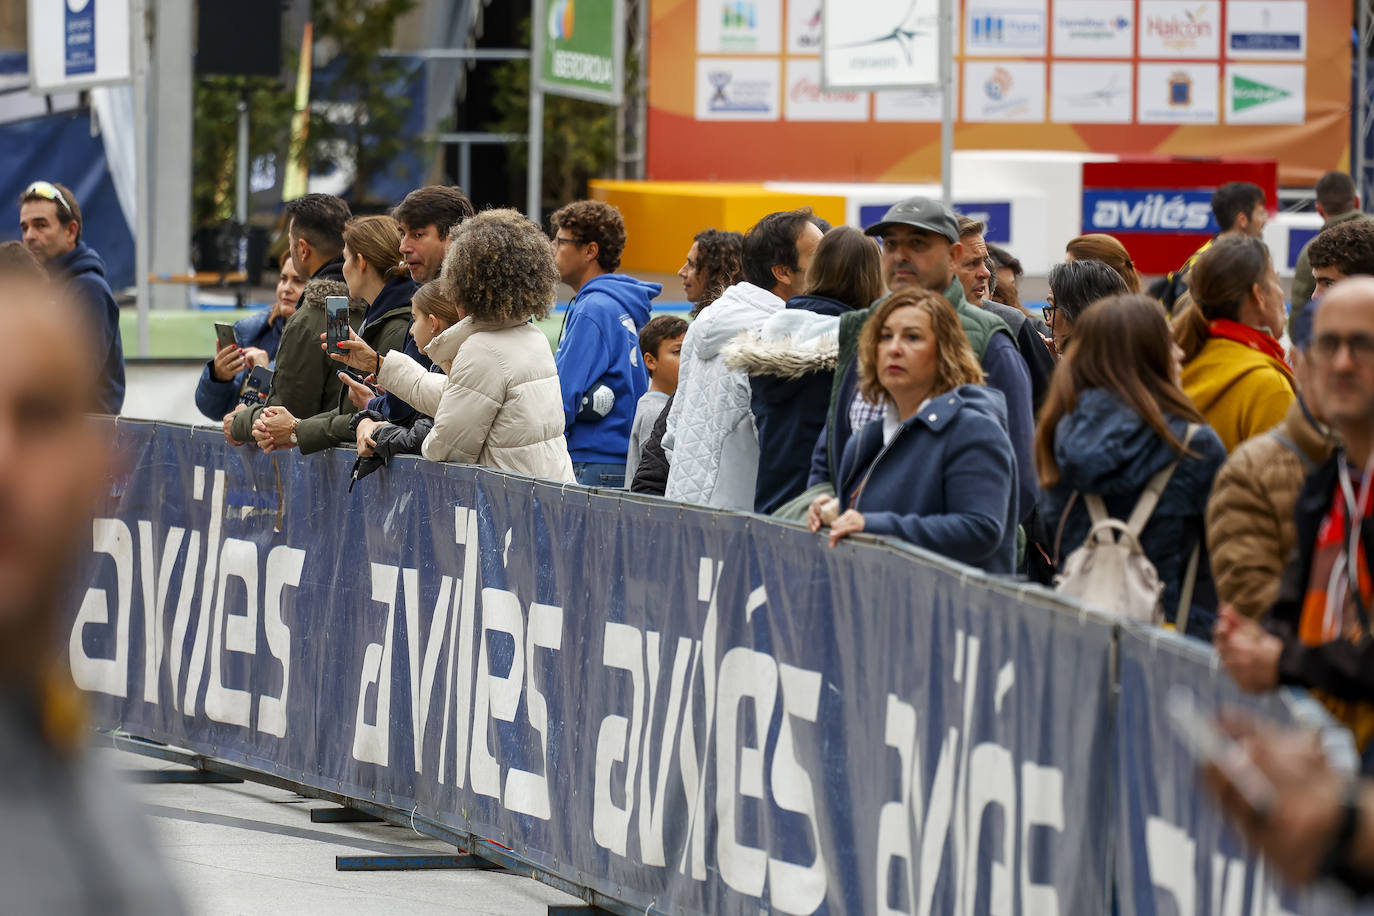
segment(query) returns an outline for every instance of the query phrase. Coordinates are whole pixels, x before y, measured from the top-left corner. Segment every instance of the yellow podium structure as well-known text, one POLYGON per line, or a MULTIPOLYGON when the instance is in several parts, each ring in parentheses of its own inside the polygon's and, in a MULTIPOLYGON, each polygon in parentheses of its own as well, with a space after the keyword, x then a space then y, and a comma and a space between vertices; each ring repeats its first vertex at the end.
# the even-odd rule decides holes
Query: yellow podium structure
POLYGON ((845 197, 806 195, 770 190, 760 184, 695 182, 591 180, 590 197, 616 205, 622 213, 627 228, 627 244, 622 260, 622 269, 630 273, 676 273, 683 263, 696 233, 707 228, 744 232, 767 213, 809 206, 820 216, 838 226, 845 221, 845 197))

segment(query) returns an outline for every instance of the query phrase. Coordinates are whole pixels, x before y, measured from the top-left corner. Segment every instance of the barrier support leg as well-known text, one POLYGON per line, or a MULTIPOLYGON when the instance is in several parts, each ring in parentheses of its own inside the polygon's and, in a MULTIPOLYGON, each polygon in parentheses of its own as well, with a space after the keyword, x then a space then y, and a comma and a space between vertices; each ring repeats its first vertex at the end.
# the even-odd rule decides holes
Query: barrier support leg
POLYGON ((383 818, 349 807, 339 807, 337 808, 319 808, 310 810, 310 822, 315 823, 381 823, 383 818))
POLYGON ((124 778, 128 781, 139 784, 242 784, 242 779, 200 769, 179 769, 177 770, 129 770, 124 772, 124 778))
POLYGON ((421 870, 494 870, 502 867, 480 856, 469 854, 433 854, 406 856, 336 856, 336 871, 398 871, 421 870))

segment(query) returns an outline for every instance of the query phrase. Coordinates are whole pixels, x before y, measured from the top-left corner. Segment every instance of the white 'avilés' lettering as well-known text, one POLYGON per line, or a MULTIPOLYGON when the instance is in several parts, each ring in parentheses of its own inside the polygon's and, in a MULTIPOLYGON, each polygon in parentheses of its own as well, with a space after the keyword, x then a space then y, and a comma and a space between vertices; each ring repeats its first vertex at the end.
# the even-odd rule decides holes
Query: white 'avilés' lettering
MULTIPOLYGON (((136 520, 134 531, 121 519, 98 518, 93 521, 93 551, 114 564, 115 596, 98 587, 87 588, 68 639, 68 659, 75 683, 83 689, 122 698, 130 696, 134 675, 130 665, 130 624, 137 614, 143 631, 142 701, 155 705, 160 704, 164 663, 173 707, 195 717, 203 690, 205 716, 217 722, 284 737, 287 729, 286 705, 291 677, 291 634, 282 614, 285 589, 299 587, 306 552, 283 545, 272 548, 264 563, 254 542, 222 538, 225 472, 216 470, 211 488, 209 528, 205 533, 169 526, 159 552, 153 520, 136 520), (282 673, 280 691, 259 695, 255 722, 252 691, 229 686, 228 672, 243 670, 242 656, 257 656, 262 643, 282 673), (113 657, 92 657, 87 648, 88 630, 113 628, 113 657), (174 566, 182 562, 169 641, 166 636, 168 606, 172 595, 174 566), (195 611, 198 572, 201 576, 199 611, 195 611), (143 605, 136 612, 134 602, 135 582, 143 605), (192 634, 189 663, 186 654, 188 633, 192 634), (231 588, 230 579, 242 584, 231 588)), ((205 468, 195 467, 193 499, 205 499, 205 468)))

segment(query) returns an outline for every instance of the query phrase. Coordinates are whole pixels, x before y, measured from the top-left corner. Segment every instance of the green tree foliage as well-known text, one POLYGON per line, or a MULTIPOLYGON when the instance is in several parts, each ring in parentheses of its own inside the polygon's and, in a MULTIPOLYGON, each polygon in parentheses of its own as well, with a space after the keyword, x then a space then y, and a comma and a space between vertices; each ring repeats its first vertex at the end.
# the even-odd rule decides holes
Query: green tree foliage
MULTIPOLYGON (((420 140, 401 135, 411 104, 409 97, 395 92, 410 74, 404 60, 379 56, 381 51, 392 46, 396 22, 416 5, 418 0, 313 0, 316 59, 333 65, 337 72, 326 95, 317 84, 312 86, 309 137, 304 152, 314 171, 323 171, 331 164, 354 168, 353 199, 363 202, 369 182, 420 140)), ((295 94, 274 80, 204 77, 197 83, 193 121, 193 219, 196 226, 212 225, 233 215, 237 161, 237 107, 241 85, 249 85, 251 159, 275 153, 280 168, 285 166, 290 145, 290 126, 295 94)), ((299 52, 286 54, 284 72, 295 73, 299 52)))
MULTIPOLYGON (((613 175, 616 159, 616 108, 598 103, 547 94, 544 100, 544 133, 542 185, 543 206, 558 206, 587 196, 588 179, 613 175)), ((528 60, 514 60, 502 64, 496 82, 498 87, 492 105, 499 114, 489 126, 491 131, 524 134, 528 132, 529 112, 530 68, 528 60)), ((528 145, 523 142, 508 145, 509 170, 516 175, 523 176, 527 165, 528 145)), ((526 19, 523 31, 528 44, 529 25, 526 19)))
POLYGON ((241 86, 247 86, 250 117, 250 159, 276 153, 280 166, 289 143, 292 97, 273 81, 259 78, 205 77, 198 81, 195 92, 193 128, 193 172, 192 205, 194 226, 205 226, 233 217, 237 173, 238 107, 241 86))

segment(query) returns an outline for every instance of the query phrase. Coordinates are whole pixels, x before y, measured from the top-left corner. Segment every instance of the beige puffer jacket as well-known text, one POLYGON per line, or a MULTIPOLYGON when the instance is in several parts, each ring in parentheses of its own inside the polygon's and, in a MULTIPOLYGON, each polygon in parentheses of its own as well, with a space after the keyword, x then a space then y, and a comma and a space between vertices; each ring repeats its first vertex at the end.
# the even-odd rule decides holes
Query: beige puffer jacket
POLYGON ((1206 511, 1206 536, 1219 600, 1233 604, 1240 613, 1253 619, 1268 610, 1277 597, 1282 571, 1295 546, 1294 506, 1310 468, 1289 443, 1305 455, 1315 469, 1329 457, 1334 441, 1310 422, 1297 399, 1277 427, 1241 443, 1229 457, 1216 476, 1206 511))
POLYGON ((467 318, 436 336, 425 352, 448 376, 433 374, 397 350, 385 356, 378 383, 436 422, 422 445, 422 455, 429 460, 478 464, 495 469, 566 482, 575 481, 565 438, 561 390, 553 357, 546 336, 530 321, 492 322, 467 318))

